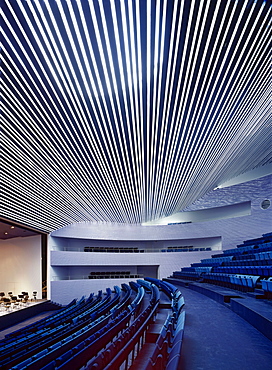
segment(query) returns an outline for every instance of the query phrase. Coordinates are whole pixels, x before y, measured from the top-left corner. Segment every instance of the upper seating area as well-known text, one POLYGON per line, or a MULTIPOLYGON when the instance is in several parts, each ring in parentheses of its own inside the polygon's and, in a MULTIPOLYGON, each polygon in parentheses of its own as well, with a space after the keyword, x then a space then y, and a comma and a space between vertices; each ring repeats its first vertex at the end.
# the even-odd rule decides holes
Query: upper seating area
POLYGON ((144 345, 146 336, 151 323, 155 322, 162 295, 168 299, 170 310, 163 326, 159 342, 155 345, 156 350, 154 355, 146 365, 150 369, 159 369, 157 360, 153 361, 159 356, 159 364, 165 368, 171 363, 171 369, 177 369, 178 360, 177 353, 181 348, 184 324, 184 299, 179 290, 172 285, 152 278, 144 280, 138 280, 120 286, 115 286, 113 291, 108 288, 105 293, 99 291, 96 295, 91 294, 78 300, 74 299, 66 306, 49 316, 32 324, 6 335, 4 339, 0 341, 0 369, 29 369, 33 370, 68 369, 74 369, 84 367, 88 369, 115 369, 133 362, 144 345))
POLYGON ((109 246, 104 247, 98 246, 71 247, 68 246, 63 249, 66 251, 80 251, 96 253, 150 253, 180 252, 187 252, 206 251, 210 251, 213 249, 210 247, 198 247, 191 245, 187 245, 183 246, 171 246, 160 248, 147 248, 141 247, 143 248, 133 247, 121 247, 117 246, 113 247, 109 246))
POLYGON ((166 249, 162 249, 161 252, 179 252, 202 251, 211 251, 211 248, 209 247, 205 247, 199 248, 192 246, 175 246, 173 247, 171 246, 166 249))
POLYGON ((88 247, 84 247, 84 252, 90 252, 115 253, 144 253, 144 250, 137 247, 133 248, 123 247, 90 247, 86 246, 88 247))
POLYGON ((202 259, 200 263, 194 263, 189 267, 185 267, 178 271, 173 272, 172 278, 182 279, 214 284, 244 292, 254 292, 256 298, 272 299, 272 233, 268 233, 259 238, 251 240, 246 240, 243 244, 239 245, 235 248, 226 250, 222 253, 213 255, 212 258, 202 259))

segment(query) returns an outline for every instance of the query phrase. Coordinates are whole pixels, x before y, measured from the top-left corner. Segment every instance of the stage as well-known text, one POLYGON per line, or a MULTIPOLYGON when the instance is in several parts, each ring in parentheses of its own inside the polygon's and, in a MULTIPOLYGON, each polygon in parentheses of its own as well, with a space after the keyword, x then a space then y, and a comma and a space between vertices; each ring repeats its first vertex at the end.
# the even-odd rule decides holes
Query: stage
POLYGON ((51 302, 50 300, 40 300, 30 300, 26 303, 16 306, 12 306, 7 309, 3 306, 1 306, 0 315, 0 331, 10 327, 34 316, 46 311, 53 311, 57 310, 61 308, 61 306, 51 302))

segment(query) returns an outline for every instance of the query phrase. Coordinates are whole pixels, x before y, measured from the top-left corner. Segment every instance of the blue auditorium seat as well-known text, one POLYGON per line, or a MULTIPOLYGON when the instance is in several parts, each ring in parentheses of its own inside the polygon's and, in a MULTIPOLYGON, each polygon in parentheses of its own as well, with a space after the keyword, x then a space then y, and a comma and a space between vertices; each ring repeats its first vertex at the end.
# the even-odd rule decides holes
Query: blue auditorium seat
POLYGON ((50 362, 46 365, 39 370, 55 370, 56 366, 56 361, 52 361, 50 362))
POLYGON ((42 357, 48 353, 48 349, 45 349, 32 356, 32 360, 34 361, 42 357))
POLYGON ((29 358, 24 361, 13 367, 12 368, 11 370, 13 370, 22 369, 28 365, 33 361, 31 360, 33 359, 29 358))
POLYGON ((56 363, 57 367, 58 367, 69 359, 73 356, 73 351, 71 350, 69 350, 66 352, 61 356, 56 359, 56 363))

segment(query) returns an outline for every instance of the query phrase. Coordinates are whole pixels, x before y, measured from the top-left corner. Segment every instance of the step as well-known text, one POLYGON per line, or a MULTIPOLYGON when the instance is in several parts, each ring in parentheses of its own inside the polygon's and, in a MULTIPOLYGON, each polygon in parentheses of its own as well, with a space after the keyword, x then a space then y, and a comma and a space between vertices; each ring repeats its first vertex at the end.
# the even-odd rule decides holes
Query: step
POLYGON ((260 293, 254 292, 247 292, 247 295, 250 297, 252 297, 256 299, 265 299, 265 295, 260 293))
POLYGON ((259 294, 263 294, 261 295, 265 294, 263 289, 261 289, 255 288, 254 292, 259 294))

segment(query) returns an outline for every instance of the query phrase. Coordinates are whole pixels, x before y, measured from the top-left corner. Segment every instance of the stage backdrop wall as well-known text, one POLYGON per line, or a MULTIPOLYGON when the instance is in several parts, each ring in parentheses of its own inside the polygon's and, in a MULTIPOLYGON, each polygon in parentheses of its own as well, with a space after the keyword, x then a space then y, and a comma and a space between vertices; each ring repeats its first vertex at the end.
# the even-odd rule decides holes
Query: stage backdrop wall
POLYGON ((21 294, 22 290, 29 293, 30 298, 32 298, 33 291, 38 291, 37 298, 42 298, 42 291, 41 293, 42 281, 41 254, 41 236, 37 235, 37 236, 15 238, 4 240, 0 240, 0 253, 1 257, 0 280, 0 291, 4 291, 6 295, 10 291, 15 295, 21 294))

